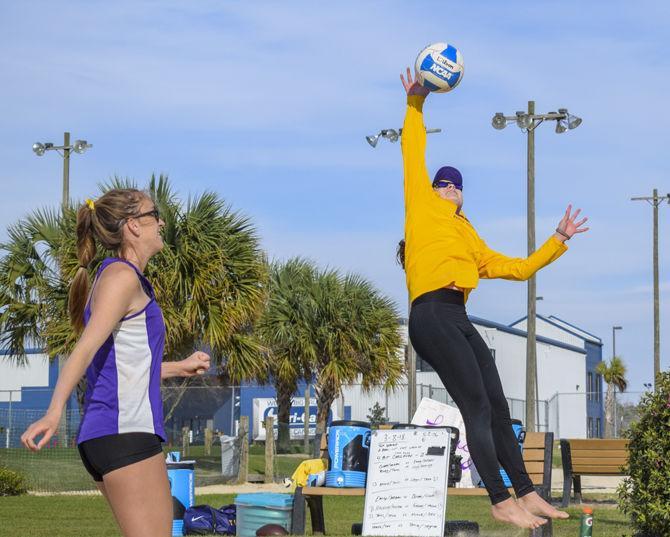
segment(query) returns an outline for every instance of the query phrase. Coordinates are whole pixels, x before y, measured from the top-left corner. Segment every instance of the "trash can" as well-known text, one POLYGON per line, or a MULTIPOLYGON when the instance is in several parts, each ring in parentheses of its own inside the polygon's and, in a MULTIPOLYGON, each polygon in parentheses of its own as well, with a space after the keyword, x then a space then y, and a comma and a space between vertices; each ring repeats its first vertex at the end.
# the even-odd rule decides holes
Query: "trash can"
POLYGON ((194 502, 194 470, 195 460, 180 460, 180 456, 179 452, 170 452, 167 457, 166 464, 173 505, 173 520, 172 533, 173 537, 179 536, 183 535, 184 514, 187 509, 193 506, 194 502))
POLYGON ((221 472, 223 477, 229 478, 238 477, 240 459, 238 441, 237 437, 224 435, 220 435, 219 437, 221 444, 221 472))

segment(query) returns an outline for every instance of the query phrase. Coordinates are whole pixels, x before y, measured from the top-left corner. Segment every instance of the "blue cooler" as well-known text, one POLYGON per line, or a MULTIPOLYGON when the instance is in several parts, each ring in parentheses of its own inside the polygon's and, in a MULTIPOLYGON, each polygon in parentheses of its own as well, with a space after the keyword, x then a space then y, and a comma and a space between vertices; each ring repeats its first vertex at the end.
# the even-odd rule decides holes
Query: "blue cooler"
MULTIPOLYGON (((525 430, 521 421, 520 420, 512 419, 512 426, 516 437, 519 444, 520 450, 523 451, 523 443, 525 439, 525 430)), ((504 469, 500 468, 500 474, 503 480, 505 486, 508 488, 512 487, 511 481, 506 473, 504 469)))
POLYGON ((168 478, 170 485, 173 507, 173 523, 172 536, 183 536, 183 519, 185 510, 194 505, 194 460, 181 461, 179 452, 169 452, 166 462, 168 478))
POLYGON ((333 421, 330 427, 328 437, 329 467, 326 473, 326 486, 332 487, 365 488, 368 465, 371 431, 368 423, 355 421, 333 421))
POLYGON ((293 506, 293 495, 278 493, 249 493, 237 495, 234 500, 236 507, 236 537, 256 537, 256 531, 261 527, 267 524, 277 524, 283 527, 290 533, 291 529, 291 517, 293 506))

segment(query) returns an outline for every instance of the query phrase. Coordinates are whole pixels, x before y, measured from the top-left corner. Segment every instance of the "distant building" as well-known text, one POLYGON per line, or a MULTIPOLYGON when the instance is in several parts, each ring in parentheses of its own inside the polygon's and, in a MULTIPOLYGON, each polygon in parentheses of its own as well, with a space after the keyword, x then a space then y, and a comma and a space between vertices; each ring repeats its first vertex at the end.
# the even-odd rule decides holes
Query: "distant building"
MULTIPOLYGON (((591 438, 602 438, 604 433, 603 382, 602 376, 596 372, 596 366, 603 360, 602 353, 603 342, 600 338, 553 315, 546 317, 537 314, 536 327, 536 334, 559 341, 566 344, 583 348, 586 354, 582 379, 575 386, 575 392, 579 401, 584 401, 586 408, 586 437, 591 438)), ((509 326, 526 330, 526 317, 523 317, 509 326)), ((561 392, 561 399, 569 398, 569 392, 561 392)))

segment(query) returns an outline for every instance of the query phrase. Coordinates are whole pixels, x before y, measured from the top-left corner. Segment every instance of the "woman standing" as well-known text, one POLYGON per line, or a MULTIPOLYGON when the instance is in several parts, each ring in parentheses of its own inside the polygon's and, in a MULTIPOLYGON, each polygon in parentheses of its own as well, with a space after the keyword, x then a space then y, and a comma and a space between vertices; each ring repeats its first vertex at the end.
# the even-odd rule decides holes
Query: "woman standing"
POLYGON ((587 218, 575 223, 579 210, 572 214, 570 205, 554 233, 538 250, 525 259, 507 257, 488 248, 461 211, 463 203, 463 179, 458 169, 446 166, 437 171, 431 186, 425 161, 426 136, 422 112, 423 103, 429 92, 413 79, 408 68, 406 81, 402 74, 401 80, 406 91, 408 105, 402 133, 405 203, 405 269, 412 307, 409 322, 409 336, 416 351, 437 373, 463 416, 470 453, 490 497, 493 518, 525 528, 534 528, 547 522, 540 515, 553 518, 568 518, 567 514, 552 507, 537 494, 528 475, 512 428, 509 410, 495 363, 484 341, 468 319, 464 306, 469 294, 477 285, 479 278, 500 278, 525 281, 543 267, 554 261, 568 249, 564 242, 574 235, 589 230, 581 227, 587 218), (513 484, 517 501, 511 497, 499 473, 499 465, 503 466, 513 484))
POLYGON ((77 217, 77 253, 80 266, 70 288, 69 307, 72 324, 80 337, 59 376, 50 405, 44 417, 29 426, 21 438, 23 445, 34 451, 41 449, 57 430, 65 404, 82 375, 86 373, 87 383, 84 410, 77 441, 83 464, 108 502, 125 537, 159 536, 168 537, 172 534, 172 502, 161 442, 166 440, 160 391, 160 379, 177 376, 188 377, 204 373, 210 366, 210 357, 200 351, 179 362, 162 363, 165 329, 162 314, 151 285, 143 274, 149 259, 163 248, 161 233, 164 224, 152 199, 143 192, 133 189, 116 189, 108 192, 96 201, 89 200, 79 210, 77 217), (100 265, 91 290, 87 270, 96 253, 96 240, 107 250, 116 252, 117 257, 106 258, 100 265))

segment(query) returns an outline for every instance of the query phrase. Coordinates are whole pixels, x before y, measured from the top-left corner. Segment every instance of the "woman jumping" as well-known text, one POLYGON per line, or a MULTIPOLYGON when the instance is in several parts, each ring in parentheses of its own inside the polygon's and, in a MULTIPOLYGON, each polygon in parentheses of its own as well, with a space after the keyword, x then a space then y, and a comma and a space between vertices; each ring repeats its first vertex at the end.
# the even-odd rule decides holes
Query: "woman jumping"
POLYGON ((108 502, 125 537, 172 536, 172 500, 161 443, 166 440, 160 386, 161 379, 176 376, 189 377, 204 373, 210 366, 210 356, 198 351, 182 361, 162 363, 165 329, 162 314, 151 285, 143 273, 149 259, 163 248, 161 233, 164 224, 151 197, 135 189, 116 189, 108 192, 95 202, 89 200, 79 210, 77 217, 77 254, 80 267, 70 288, 69 309, 75 331, 82 334, 59 376, 49 407, 44 417, 29 426, 20 439, 27 448, 36 451, 45 446, 57 430, 64 406, 81 377, 86 373, 87 385, 84 410, 77 441, 83 464, 108 502), (91 292, 87 270, 96 253, 96 238, 103 247, 117 255, 101 262, 91 292))
POLYGON ((512 426, 509 410, 495 363, 485 343, 467 317, 464 303, 481 278, 502 278, 512 280, 526 280, 567 251, 565 242, 575 234, 587 231, 583 226, 587 219, 576 220, 580 210, 574 212, 568 207, 555 232, 541 247, 527 258, 511 258, 489 249, 463 214, 462 176, 456 168, 446 166, 439 169, 431 185, 425 161, 426 135, 422 113, 423 103, 429 91, 412 79, 409 68, 406 79, 400 75, 407 97, 407 110, 402 133, 402 148, 404 167, 405 223, 405 241, 404 264, 411 303, 409 338, 418 355, 433 367, 463 416, 470 453, 490 497, 493 518, 525 528, 535 528, 547 522, 543 517, 567 518, 568 514, 554 508, 537 494, 526 471, 512 426), (499 473, 501 464, 512 481, 517 501, 511 497, 499 473))

